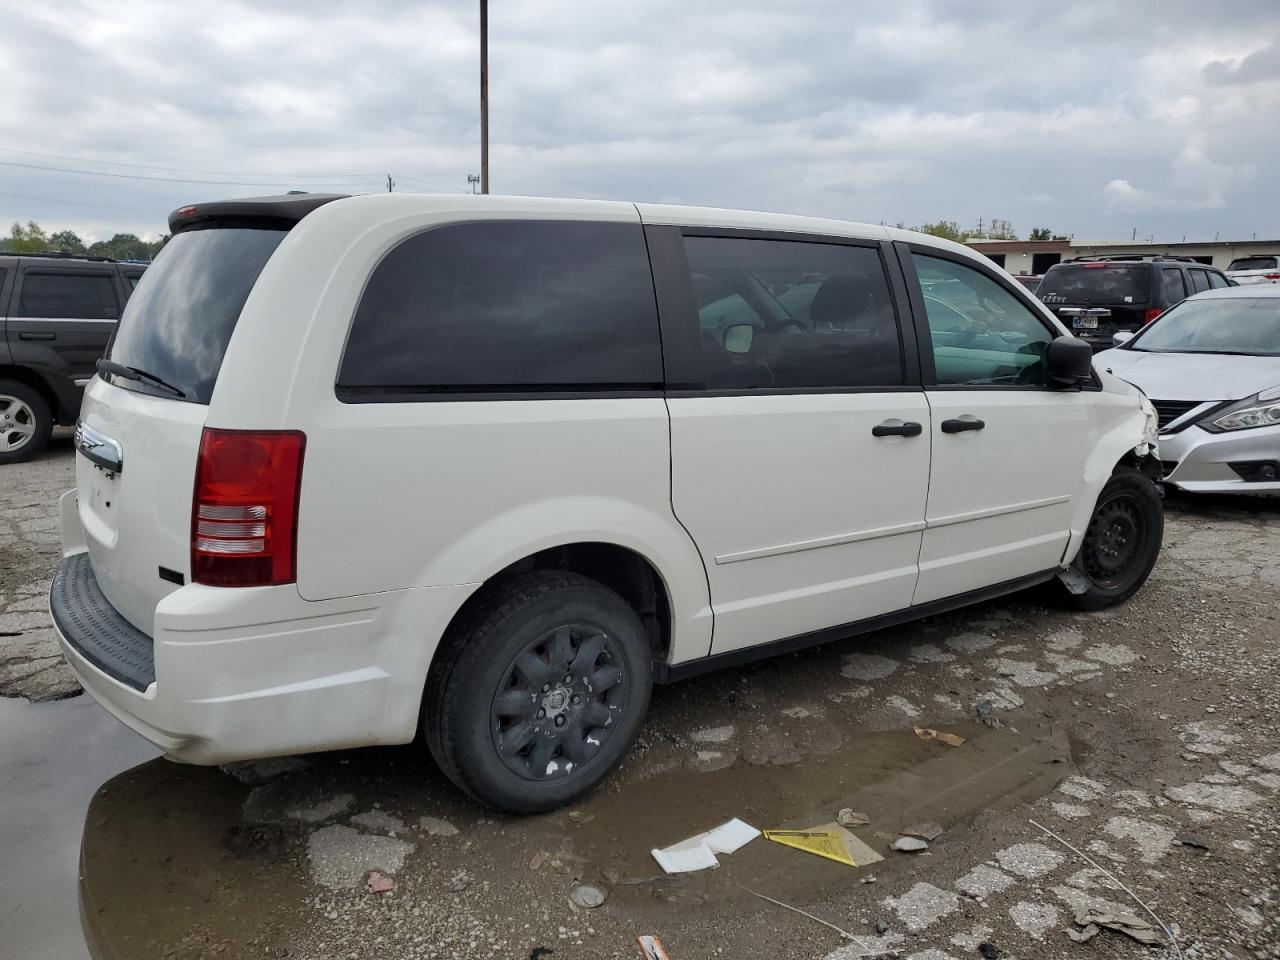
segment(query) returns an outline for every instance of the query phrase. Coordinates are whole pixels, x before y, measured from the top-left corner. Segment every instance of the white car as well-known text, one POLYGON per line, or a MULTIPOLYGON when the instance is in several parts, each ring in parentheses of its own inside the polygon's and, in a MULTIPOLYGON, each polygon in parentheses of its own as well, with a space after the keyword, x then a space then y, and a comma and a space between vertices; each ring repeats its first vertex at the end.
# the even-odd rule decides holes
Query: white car
POLYGON ((651 685, 893 624, 1059 578, 1063 595, 1090 609, 1123 601, 1147 579, 1163 537, 1154 411, 1133 386, 1093 371, 1090 352, 1010 277, 961 245, 896 229, 826 220, 618 202, 392 195, 340 198, 302 195, 186 206, 170 217, 173 237, 140 282, 85 398, 77 434, 76 488, 61 500, 65 558, 51 586, 51 610, 67 659, 87 690, 113 714, 179 760, 202 763, 423 739, 445 772, 470 795, 505 811, 545 811, 598 783, 634 742, 648 707, 651 685))
POLYGON ((1159 447, 1166 472, 1165 482, 1186 492, 1280 495, 1280 285, 1256 285, 1209 291, 1184 300, 1137 334, 1116 334, 1117 348, 1097 354, 1097 366, 1133 383, 1151 397, 1160 417, 1159 447))
POLYGON ((1226 276, 1239 285, 1269 284, 1280 283, 1280 256, 1270 255, 1262 255, 1233 260, 1226 270, 1226 276))

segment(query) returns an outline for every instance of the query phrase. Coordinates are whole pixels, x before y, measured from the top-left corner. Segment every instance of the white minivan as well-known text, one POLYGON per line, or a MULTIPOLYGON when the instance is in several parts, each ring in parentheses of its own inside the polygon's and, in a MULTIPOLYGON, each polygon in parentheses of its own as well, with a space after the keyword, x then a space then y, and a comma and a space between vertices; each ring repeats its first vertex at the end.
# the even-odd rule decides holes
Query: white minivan
POLYGON ((66 658, 87 690, 121 720, 178 759, 199 764, 423 739, 449 778, 473 797, 505 811, 545 811, 582 794, 616 766, 641 729, 652 685, 943 611, 1047 581, 1085 609, 1123 601, 1148 578, 1163 538, 1155 411, 1136 388, 1091 367, 1091 351, 1005 273, 959 244, 900 230, 838 221, 618 202, 392 194, 354 197, 298 195, 185 206, 170 217, 172 238, 138 285, 85 397, 77 430, 76 487, 60 501, 65 558, 51 585, 51 609, 66 658))

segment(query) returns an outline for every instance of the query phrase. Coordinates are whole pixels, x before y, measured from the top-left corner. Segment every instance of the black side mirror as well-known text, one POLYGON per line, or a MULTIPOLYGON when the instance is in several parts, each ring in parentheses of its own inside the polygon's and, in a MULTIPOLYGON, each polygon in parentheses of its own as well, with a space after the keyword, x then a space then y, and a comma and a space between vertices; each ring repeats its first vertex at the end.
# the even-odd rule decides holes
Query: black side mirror
POLYGON ((1093 369, 1093 352, 1089 343, 1072 336, 1062 336, 1051 341, 1047 346, 1044 359, 1047 378, 1050 384, 1061 386, 1075 386, 1091 380, 1093 369))

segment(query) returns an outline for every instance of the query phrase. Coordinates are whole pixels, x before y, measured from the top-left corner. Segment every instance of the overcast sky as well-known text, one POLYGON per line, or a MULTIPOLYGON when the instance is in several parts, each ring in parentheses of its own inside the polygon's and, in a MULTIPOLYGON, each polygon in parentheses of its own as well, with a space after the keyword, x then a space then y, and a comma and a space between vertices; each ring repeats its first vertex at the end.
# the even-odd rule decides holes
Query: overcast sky
MULTIPOLYGON (((1064 3, 825 0, 694 2, 690 0, 492 0, 490 15, 491 172, 494 193, 603 197, 737 207, 889 223, 1004 218, 1022 235, 1040 224, 1084 238, 1226 239, 1280 238, 1280 2, 1232 0, 1227 17, 1205 2, 1064 3)), ((4 0, 0 47, 6 86, 0 100, 0 222, 31 219, 98 239, 125 230, 154 237, 171 209, 188 202, 302 189, 379 190, 390 171, 404 190, 467 189, 466 175, 478 171, 478 21, 476 0, 396 2, 36 2, 4 0), (34 166, 118 174, 111 177, 37 170, 34 166), (186 184, 142 177, 219 181, 186 184)))

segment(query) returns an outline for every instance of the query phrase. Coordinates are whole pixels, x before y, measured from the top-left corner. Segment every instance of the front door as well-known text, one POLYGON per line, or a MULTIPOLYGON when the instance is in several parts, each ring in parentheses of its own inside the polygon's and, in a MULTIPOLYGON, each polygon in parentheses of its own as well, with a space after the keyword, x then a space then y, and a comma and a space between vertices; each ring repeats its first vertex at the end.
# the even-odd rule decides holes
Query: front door
POLYGON ((917 328, 929 341, 922 349, 932 425, 932 466, 915 604, 922 604, 1050 570, 1060 564, 1070 536, 1070 525, 1091 437, 1087 391, 1054 389, 1045 382, 1043 355, 1055 332, 1014 290, 968 259, 921 247, 912 252, 900 247, 904 267, 928 329, 917 328))
POLYGON ((707 571, 714 614, 713 652, 719 653, 804 634, 908 607, 915 589, 929 471, 928 406, 918 382, 913 339, 905 344, 880 245, 877 241, 763 239, 739 235, 695 235, 686 230, 674 261, 686 280, 688 325, 696 324, 696 389, 670 390, 673 508, 697 544, 707 571))

